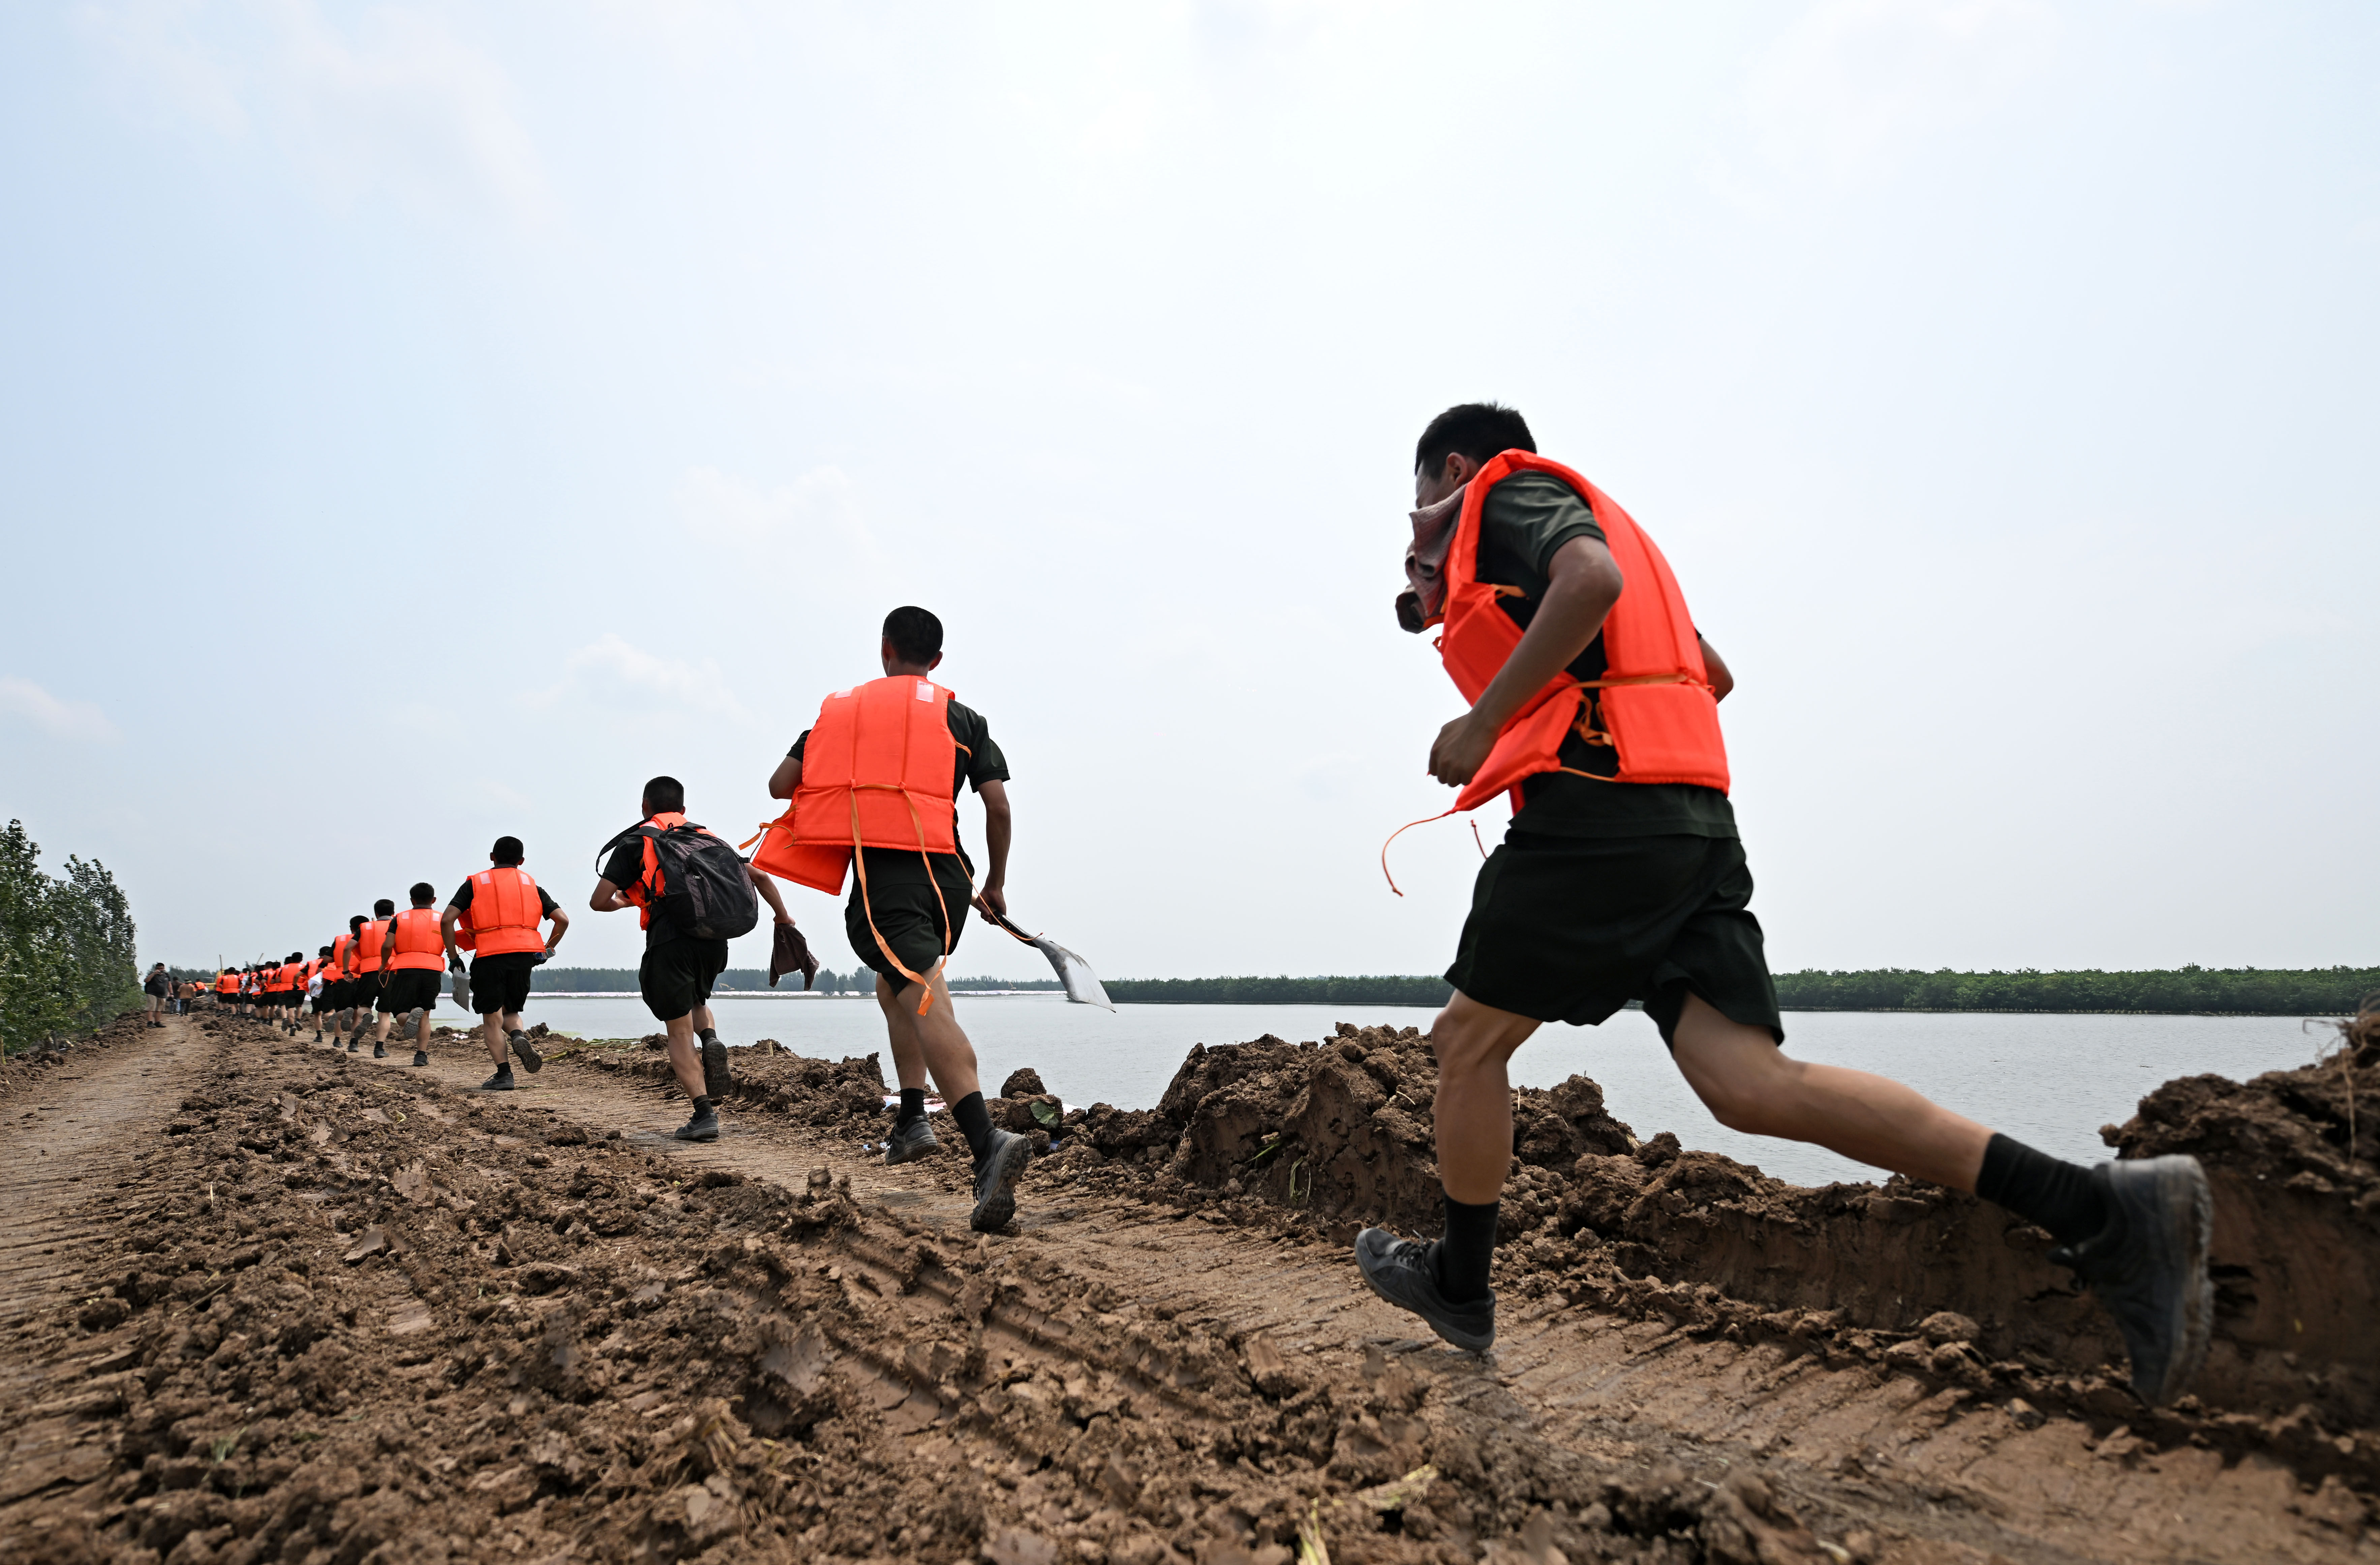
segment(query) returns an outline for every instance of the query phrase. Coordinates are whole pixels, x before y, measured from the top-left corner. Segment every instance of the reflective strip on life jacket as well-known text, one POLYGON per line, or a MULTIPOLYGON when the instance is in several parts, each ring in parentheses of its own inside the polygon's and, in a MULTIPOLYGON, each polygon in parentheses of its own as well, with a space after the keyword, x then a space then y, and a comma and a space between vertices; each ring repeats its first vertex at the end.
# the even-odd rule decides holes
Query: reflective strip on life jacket
POLYGON ((464 915, 471 938, 471 947, 480 956, 544 950, 544 942, 539 928, 543 916, 540 895, 536 882, 527 872, 516 867, 495 867, 471 876, 472 899, 464 915))
POLYGON ((444 965, 443 942, 440 931, 440 915, 435 909, 416 907, 398 913, 393 921, 395 940, 394 954, 388 964, 392 971, 442 971, 444 965))
POLYGON ((957 854, 954 810, 957 746, 948 725, 951 691, 919 676, 896 675, 871 681, 827 697, 804 745, 800 782, 784 815, 769 825, 752 867, 838 895, 848 869, 856 858, 863 911, 880 950, 897 972, 928 989, 920 1015, 931 1006, 929 979, 903 964, 874 926, 862 847, 915 850, 924 857, 943 916, 945 959, 949 949, 950 912, 932 870, 932 855, 957 854))

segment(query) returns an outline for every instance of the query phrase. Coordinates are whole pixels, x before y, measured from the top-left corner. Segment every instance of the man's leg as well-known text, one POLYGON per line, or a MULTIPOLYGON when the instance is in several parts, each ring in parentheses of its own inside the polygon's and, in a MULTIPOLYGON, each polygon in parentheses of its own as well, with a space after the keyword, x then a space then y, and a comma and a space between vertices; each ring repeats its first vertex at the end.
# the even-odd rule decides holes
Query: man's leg
POLYGON ((891 982, 879 975, 874 991, 885 1021, 901 1103, 885 1148, 885 1161, 891 1165, 912 1160, 939 1149, 939 1141, 933 1133, 925 1110, 929 1076, 923 1044, 916 1027, 915 1005, 905 1005, 891 982))
MULTIPOLYGON (((926 985, 911 984, 898 991, 894 1002, 906 1010, 920 1058, 968 1144, 973 1159, 976 1203, 970 1226, 990 1232, 1004 1227, 1014 1213, 1014 1186, 1031 1155, 1031 1143, 1024 1136, 992 1126, 980 1087, 977 1058, 971 1043, 955 1017, 943 973, 939 964, 930 972, 926 985), (932 1001, 921 1016, 917 1007, 930 992, 932 1001)), ((880 977, 880 1001, 887 982, 880 977)))
POLYGON ((1719 1122, 1739 1132, 1812 1143, 1864 1164, 1970 1193, 1974 1192, 1992 1132, 1888 1078, 1846 1068, 1799 1061, 1785 1055, 1767 1028, 1732 1022, 1695 994, 1687 994, 1675 1030, 1673 1052, 1680 1072, 1719 1122))
POLYGON ((703 1074, 694 1011, 665 1022, 667 1055, 677 1081, 698 1108, 710 1103, 703 1074))

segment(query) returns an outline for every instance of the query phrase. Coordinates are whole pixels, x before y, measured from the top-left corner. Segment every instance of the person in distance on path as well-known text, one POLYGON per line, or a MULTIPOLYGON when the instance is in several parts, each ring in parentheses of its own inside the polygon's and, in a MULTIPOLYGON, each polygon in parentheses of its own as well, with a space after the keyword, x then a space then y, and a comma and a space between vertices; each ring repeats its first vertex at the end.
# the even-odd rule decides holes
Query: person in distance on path
POLYGON ((334 945, 325 945, 320 948, 317 957, 310 966, 308 990, 314 1025, 313 1041, 319 1044, 324 1041, 324 1023, 335 1007, 335 969, 334 965, 334 945))
POLYGON ((356 934, 350 949, 353 1015, 346 1048, 348 1053, 358 1052, 367 1025, 372 1021, 374 1005, 385 983, 383 947, 396 911, 393 899, 378 899, 373 904, 372 917, 350 919, 356 934))
MULTIPOLYGON (((664 832, 682 826, 711 838, 708 830, 686 820, 683 784, 662 775, 647 782, 641 795, 642 823, 617 839, 589 903, 595 912, 638 909, 647 943, 639 969, 639 991, 650 1013, 666 1029, 668 1056, 678 1081, 693 1103, 693 1116, 674 1134, 681 1140, 712 1141, 720 1134, 715 1101, 732 1086, 727 1052, 709 1004, 713 984, 728 960, 728 940, 699 936, 679 926, 666 902, 654 843, 664 832)), ((793 922, 772 880, 747 865, 738 870, 783 924, 793 922)))
POLYGON ((522 867, 526 851, 518 837, 497 838, 489 855, 492 867, 468 877, 454 894, 440 921, 448 965, 457 973, 466 970, 456 940, 457 926, 467 921, 475 952, 468 972, 486 1046, 496 1069, 482 1090, 512 1090, 515 1086, 506 1044, 532 1074, 541 1069, 542 1060, 522 1028, 522 1012, 528 1000, 533 968, 551 956, 568 928, 569 917, 522 867), (540 920, 552 922, 551 937, 538 933, 540 920))
POLYGON ((879 653, 884 678, 831 695, 769 781, 770 795, 794 804, 770 830, 754 864, 834 895, 848 867, 858 872, 845 912, 851 948, 874 973, 903 1100, 884 1157, 889 1164, 921 1157, 939 1146, 923 1109, 929 1075, 941 1091, 974 1157, 975 1229, 996 1231, 1014 1216, 1015 1184, 1031 1153, 1027 1138, 992 1126, 981 1094, 976 1054, 953 1012, 945 971, 972 900, 1002 915, 1013 822, 1005 787, 1010 773, 984 719, 926 677, 942 661, 942 625, 929 611, 906 605, 887 615, 879 653), (958 833, 956 797, 961 782, 971 783, 984 801, 990 871, 979 892, 958 833))
POLYGON ((1729 1128, 1814 1143, 1866 1164, 1977 1195, 2048 1231, 2061 1245, 2051 1257, 2075 1269, 2111 1312, 2126 1341, 2134 1389, 2151 1404, 2175 1397, 2204 1357, 2212 1314, 2210 1193, 2196 1159, 2179 1156, 2085 1167, 2056 1159, 1937 1105, 1888 1078, 1789 1057, 1731 807, 1716 705, 1734 685, 1729 668, 1699 636, 1660 552, 1624 512, 1578 474, 1541 458, 1517 411, 1479 403, 1451 408, 1428 424, 1416 447, 1415 533, 1398 618, 1409 631, 1442 625, 1438 649, 1471 709, 1439 732, 1427 765, 1465 809, 1509 791, 1516 808, 1505 839, 1481 869, 1448 980, 1456 990, 1430 1033, 1440 1073, 1433 1116, 1445 1203, 1444 1237, 1427 1245, 1366 1229, 1354 1247, 1366 1281, 1460 1348, 1486 1349, 1495 1335, 1490 1265, 1500 1188, 1513 1155, 1508 1058, 1545 1022, 1597 1025, 1640 999, 1692 1089, 1729 1128))
POLYGON ((154 964, 144 979, 143 987, 147 999, 145 1021, 149 1027, 161 1028, 164 1025, 162 1017, 173 987, 173 981, 168 975, 164 964, 161 962, 154 964))
POLYGON ((373 1058, 386 1057, 385 1042, 395 1015, 416 1017, 413 1067, 426 1067, 430 1062, 427 1048, 431 1016, 442 989, 445 964, 439 916, 434 910, 434 886, 420 881, 408 889, 410 906, 382 926, 382 970, 377 989, 373 1058))
POLYGON ((330 948, 323 976, 323 1013, 329 1016, 328 1041, 334 1049, 342 1047, 341 1034, 348 1020, 356 986, 351 976, 357 930, 365 920, 358 915, 349 921, 346 932, 336 937, 330 948))

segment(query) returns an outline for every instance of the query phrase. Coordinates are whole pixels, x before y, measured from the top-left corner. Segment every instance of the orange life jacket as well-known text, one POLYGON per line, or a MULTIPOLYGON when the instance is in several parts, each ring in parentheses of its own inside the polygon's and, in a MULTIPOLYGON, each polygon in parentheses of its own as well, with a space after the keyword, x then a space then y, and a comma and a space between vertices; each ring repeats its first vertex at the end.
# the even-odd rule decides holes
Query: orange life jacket
POLYGON ((356 972, 360 975, 377 973, 382 965, 382 948, 386 928, 394 919, 374 918, 368 920, 358 931, 353 953, 356 959, 356 972))
POLYGON ((235 994, 238 987, 238 977, 234 972, 227 970, 220 975, 215 984, 216 992, 220 995, 235 994))
POLYGON ((1607 672, 1592 683, 1560 671, 1508 719, 1488 756, 1446 815, 1475 808, 1508 790, 1515 811, 1524 804, 1520 785, 1528 776, 1557 770, 1616 783, 1693 783, 1728 791, 1730 775, 1713 694, 1688 606, 1663 554, 1626 512, 1573 469, 1533 454, 1509 449, 1487 463, 1467 486, 1446 561, 1447 595, 1438 647, 1444 668, 1468 701, 1476 702, 1524 635, 1499 601, 1521 589, 1477 580, 1479 529, 1488 493, 1513 473, 1535 472, 1556 477, 1583 498, 1601 528, 1624 586, 1600 628, 1607 672), (1561 765, 1559 751, 1565 737, 1574 732, 1589 744, 1615 749, 1618 773, 1607 777, 1561 765))
POLYGON ((471 876, 472 899, 457 931, 457 943, 482 956, 544 950, 544 941, 539 928, 543 916, 540 893, 533 878, 518 867, 498 866, 471 876))
POLYGON ((271 969, 266 987, 270 992, 286 992, 294 988, 299 964, 293 963, 284 963, 271 969))
POLYGON ((392 971, 441 971, 444 968, 443 941, 440 930, 440 915, 434 908, 415 907, 398 913, 393 921, 395 937, 394 954, 388 964, 392 971))
MULTIPOLYGON (((861 846, 912 850, 928 856, 929 880, 934 884, 930 855, 957 853, 954 807, 957 748, 946 712, 953 693, 918 675, 896 675, 871 681, 828 696, 804 746, 800 782, 784 815, 766 828, 753 867, 832 894, 841 894, 846 869, 856 860, 864 912, 874 933, 861 846)), ((928 978, 905 966, 878 932, 878 946, 902 975, 923 986, 928 978)), ((946 904, 942 927, 951 928, 946 904)))
POLYGON ((345 977, 345 962, 348 949, 352 942, 352 936, 341 935, 334 939, 330 968, 341 977, 345 977))

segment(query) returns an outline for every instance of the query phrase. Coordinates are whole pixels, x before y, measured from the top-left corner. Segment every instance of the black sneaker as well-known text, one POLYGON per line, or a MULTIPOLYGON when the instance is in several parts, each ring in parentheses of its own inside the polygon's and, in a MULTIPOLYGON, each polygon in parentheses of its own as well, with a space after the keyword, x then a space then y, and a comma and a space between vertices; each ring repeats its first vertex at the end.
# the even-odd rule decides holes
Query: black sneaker
POLYGON ((372 1050, 372 1057, 376 1059, 382 1059, 386 1057, 387 1051, 382 1041, 376 1039, 372 1050))
POLYGON ((1420 1316, 1441 1339, 1457 1347, 1475 1353, 1488 1351, 1495 1338, 1493 1293, 1479 1301, 1457 1304, 1444 1299, 1426 1245, 1413 1241, 1399 1240, 1383 1229, 1366 1228, 1358 1234, 1354 1243, 1355 1259, 1365 1280, 1381 1299, 1420 1316))
POLYGON ((734 1085, 726 1046, 714 1037, 698 1040, 704 1074, 706 1095, 716 1101, 731 1092, 734 1085))
POLYGON ((2215 1298, 2209 1268, 2213 1200, 2202 1167, 2192 1156, 2172 1155, 2133 1161, 2102 1162, 2092 1170, 2111 1217, 2098 1235, 2050 1252, 2052 1262, 2070 1267, 2112 1316, 2126 1343, 2132 1389, 2150 1406, 2164 1404, 2180 1393, 2205 1357, 2215 1298))
POLYGON ((534 1074, 542 1069, 542 1058, 524 1031, 516 1031, 508 1035, 510 1049, 528 1072, 534 1074))
POLYGON ((904 1123, 896 1123, 888 1137, 883 1160, 889 1166, 917 1159, 939 1149, 940 1145, 926 1117, 922 1116, 904 1123))
POLYGON ((352 1054, 358 1051, 360 1043, 359 1035, 351 1036, 346 1047, 346 1051, 352 1054))
POLYGON ((515 1090, 515 1082, 509 1063, 499 1066, 489 1079, 481 1084, 481 1091, 506 1091, 515 1090))
POLYGON ((994 1231, 1005 1226, 1014 1215, 1014 1186, 1031 1156, 1031 1142, 1024 1135, 994 1128, 990 1152, 974 1165, 974 1186, 977 1201, 971 1216, 971 1227, 978 1231, 994 1231))
POLYGON ((427 1067, 430 1063, 430 1057, 426 1051, 417 1049, 411 1062, 414 1067, 427 1067))
POLYGON ((707 1105, 697 1110, 686 1124, 679 1128, 674 1134, 676 1139, 692 1142, 712 1142, 719 1137, 720 1126, 715 1109, 707 1105))

